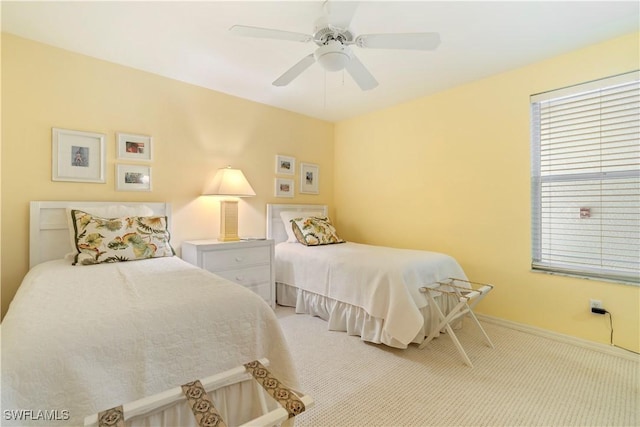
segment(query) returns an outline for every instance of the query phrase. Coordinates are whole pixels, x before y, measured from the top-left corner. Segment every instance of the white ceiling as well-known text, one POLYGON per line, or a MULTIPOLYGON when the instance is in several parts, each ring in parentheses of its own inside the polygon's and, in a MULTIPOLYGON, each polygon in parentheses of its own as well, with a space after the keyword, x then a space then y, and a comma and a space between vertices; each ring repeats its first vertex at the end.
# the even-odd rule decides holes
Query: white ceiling
POLYGON ((640 1, 518 1, 496 2, 472 1, 365 1, 358 4, 350 29, 355 34, 383 33, 439 32, 442 42, 436 51, 387 50, 351 48, 379 82, 379 87, 362 92, 346 72, 327 73, 316 63, 285 88, 270 84, 295 63, 315 50, 316 44, 234 36, 227 31, 234 24, 263 27, 312 34, 315 20, 323 14, 323 1, 226 1, 171 1, 109 2, 80 1, 12 2, 2 0, 2 31, 80 53, 325 120, 336 121, 413 99, 635 31, 640 30, 640 1))

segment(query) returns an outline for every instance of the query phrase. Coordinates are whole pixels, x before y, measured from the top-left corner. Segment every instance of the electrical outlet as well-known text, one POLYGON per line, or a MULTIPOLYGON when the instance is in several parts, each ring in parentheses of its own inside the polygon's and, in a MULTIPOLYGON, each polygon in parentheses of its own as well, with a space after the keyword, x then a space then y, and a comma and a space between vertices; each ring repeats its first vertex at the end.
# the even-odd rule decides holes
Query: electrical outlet
POLYGON ((590 312, 592 308, 602 309, 603 307, 603 305, 601 300, 590 299, 590 312))

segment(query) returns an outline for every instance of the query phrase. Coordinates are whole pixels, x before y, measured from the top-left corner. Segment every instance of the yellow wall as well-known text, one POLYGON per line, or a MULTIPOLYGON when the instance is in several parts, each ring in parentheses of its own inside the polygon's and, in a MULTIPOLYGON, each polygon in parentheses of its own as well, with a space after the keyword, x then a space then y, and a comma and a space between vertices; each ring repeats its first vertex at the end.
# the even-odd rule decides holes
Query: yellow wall
POLYGON ((1 267, 3 316, 28 266, 28 201, 33 200, 113 200, 170 201, 173 205, 173 243, 179 248, 183 240, 218 236, 218 206, 214 199, 198 196, 217 168, 230 164, 243 170, 258 195, 240 202, 241 235, 264 235, 264 207, 267 202, 330 203, 341 234, 349 240, 446 252, 456 256, 471 278, 496 284, 496 289, 478 308, 483 313, 599 342, 609 343, 609 319, 588 313, 588 299, 600 299, 613 315, 616 344, 639 351, 640 287, 532 273, 529 268, 529 95, 639 68, 639 34, 631 35, 367 115, 331 124, 4 34, 2 38, 1 267), (51 182, 51 127, 107 133, 107 184, 51 182), (115 133, 120 131, 154 136, 153 193, 115 192, 115 133), (320 196, 297 195, 295 199, 273 198, 274 154, 284 154, 321 165, 320 196))
POLYGON ((530 180, 529 95, 637 69, 640 64, 639 33, 627 36, 380 111, 337 123, 335 138, 335 214, 339 230, 345 239, 367 243, 433 250, 449 253, 457 258, 471 279, 493 283, 496 290, 477 307, 483 313, 602 343, 609 343, 609 322, 607 317, 589 313, 589 298, 600 299, 613 316, 615 344, 640 351, 640 287, 535 273, 530 272, 530 180))
POLYGON ((219 206, 215 198, 198 196, 218 169, 229 164, 243 170, 258 196, 240 200, 240 235, 265 236, 265 203, 333 203, 333 124, 215 92, 30 41, 7 34, 2 34, 2 96, 1 235, 2 313, 3 317, 28 267, 28 203, 32 200, 168 201, 172 203, 173 217, 172 243, 179 250, 182 240, 218 237, 219 206), (105 133, 107 137, 107 184, 51 182, 51 131, 52 127, 105 133), (152 192, 115 192, 116 131, 149 135, 154 138, 154 160, 152 164, 152 192), (320 164, 320 195, 302 195, 289 199, 274 198, 275 154, 291 155, 299 161, 320 164))

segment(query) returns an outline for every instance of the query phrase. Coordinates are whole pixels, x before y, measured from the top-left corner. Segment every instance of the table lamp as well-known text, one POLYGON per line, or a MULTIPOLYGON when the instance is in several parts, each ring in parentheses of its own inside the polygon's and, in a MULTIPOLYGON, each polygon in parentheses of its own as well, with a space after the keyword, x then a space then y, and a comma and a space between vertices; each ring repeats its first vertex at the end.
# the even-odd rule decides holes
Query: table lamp
MULTIPOLYGON (((244 197, 255 196, 256 194, 247 180, 241 170, 229 167, 219 169, 215 176, 211 185, 207 190, 204 195, 226 196, 233 197, 244 197)), ((221 207, 220 224, 220 235, 217 240, 224 241, 236 241, 240 240, 238 233, 238 200, 220 200, 221 207)))

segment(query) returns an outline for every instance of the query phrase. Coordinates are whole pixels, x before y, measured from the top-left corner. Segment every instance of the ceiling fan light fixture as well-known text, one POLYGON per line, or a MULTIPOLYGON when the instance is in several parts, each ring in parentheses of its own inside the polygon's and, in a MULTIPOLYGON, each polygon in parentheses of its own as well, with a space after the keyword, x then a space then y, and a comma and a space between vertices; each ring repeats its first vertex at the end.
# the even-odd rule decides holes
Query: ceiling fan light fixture
POLYGON ((314 55, 318 63, 327 71, 339 71, 345 68, 351 58, 349 51, 338 41, 333 40, 322 46, 317 49, 314 55))
POLYGON ((378 86, 378 82, 359 59, 357 54, 351 49, 351 45, 361 48, 376 49, 433 50, 437 48, 440 43, 440 37, 438 33, 405 33, 363 34, 356 36, 348 29, 357 2, 338 1, 332 0, 331 7, 337 8, 329 11, 329 3, 324 0, 325 14, 317 19, 315 25, 315 32, 311 36, 300 33, 264 28, 235 25, 230 30, 235 34, 243 36, 304 42, 313 41, 318 47, 314 53, 309 53, 286 71, 271 84, 278 87, 286 86, 317 61, 324 70, 332 72, 346 70, 353 79, 362 90, 371 90, 378 86), (342 18, 337 15, 336 10, 341 10, 342 18))

